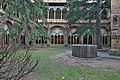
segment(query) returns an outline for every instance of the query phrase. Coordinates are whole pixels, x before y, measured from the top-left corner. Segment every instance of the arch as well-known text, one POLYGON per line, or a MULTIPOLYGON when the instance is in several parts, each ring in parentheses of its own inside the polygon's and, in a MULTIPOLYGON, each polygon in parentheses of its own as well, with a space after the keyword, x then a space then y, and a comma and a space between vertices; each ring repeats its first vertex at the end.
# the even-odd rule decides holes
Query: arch
MULTIPOLYGON (((40 37, 36 39, 35 43, 40 45, 40 43, 43 47, 44 44, 47 44, 47 37, 48 29, 46 27, 42 27, 44 28, 40 28, 44 31, 43 32, 40 36, 40 37)), ((35 30, 37 30, 36 28, 35 30)))
POLYGON ((65 19, 65 16, 68 12, 69 11, 65 8, 63 8, 62 13, 62 19, 65 19))
POLYGON ((70 26, 67 31, 69 36, 69 32, 73 29, 76 29, 77 31, 78 26, 70 26))
POLYGON ((61 19, 61 10, 62 9, 58 8, 56 10, 56 19, 61 19))
POLYGON ((59 28, 63 33, 64 35, 65 33, 65 28, 60 25, 61 26, 57 25, 53 25, 55 26, 49 26, 51 27, 50 30, 50 35, 54 29, 59 28))
POLYGON ((61 28, 57 27, 54 27, 51 32, 50 34, 51 38, 51 44, 64 44, 64 33, 61 28))
POLYGON ((93 35, 85 35, 83 39, 83 44, 92 44, 93 37, 91 36, 93 35))
POLYGON ((64 35, 63 31, 59 28, 58 27, 53 30, 52 31, 50 35, 64 35))
POLYGON ((72 28, 69 32, 68 34, 70 35, 74 35, 72 34, 77 30, 74 28, 72 28))
POLYGON ((107 34, 107 29, 102 27, 101 30, 101 35, 107 35, 108 33, 107 34))
POLYGON ((107 41, 108 37, 108 33, 106 28, 101 28, 101 32, 102 40, 102 44, 105 45, 108 43, 108 39, 107 41))
POLYGON ((79 44, 80 43, 79 40, 79 36, 78 38, 77 34, 73 34, 76 30, 76 28, 71 28, 68 32, 68 44, 79 44))
POLYGON ((88 44, 92 44, 92 35, 90 35, 88 39, 88 41, 89 39, 88 44))
POLYGON ((55 9, 51 8, 49 10, 49 19, 54 19, 54 10, 55 9))

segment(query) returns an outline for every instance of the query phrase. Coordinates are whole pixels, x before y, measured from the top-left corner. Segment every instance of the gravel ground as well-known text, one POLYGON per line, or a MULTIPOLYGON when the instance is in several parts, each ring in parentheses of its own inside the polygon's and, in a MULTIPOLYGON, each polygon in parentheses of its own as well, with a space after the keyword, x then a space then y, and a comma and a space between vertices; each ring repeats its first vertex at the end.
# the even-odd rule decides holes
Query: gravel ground
POLYGON ((51 56, 50 58, 56 61, 62 62, 70 65, 81 65, 90 66, 94 68, 107 69, 115 70, 116 71, 120 70, 120 60, 110 59, 98 57, 96 58, 81 58, 73 57, 72 55, 72 51, 67 51, 64 53, 62 53, 55 56, 51 56))

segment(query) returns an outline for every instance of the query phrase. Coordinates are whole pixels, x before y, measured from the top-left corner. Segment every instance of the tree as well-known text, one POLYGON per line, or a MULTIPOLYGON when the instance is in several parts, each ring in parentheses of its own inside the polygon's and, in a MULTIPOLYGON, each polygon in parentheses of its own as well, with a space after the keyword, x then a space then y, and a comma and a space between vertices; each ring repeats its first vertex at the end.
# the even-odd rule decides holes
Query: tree
MULTIPOLYGON (((17 27, 18 30, 18 35, 16 35, 16 40, 18 37, 18 39, 20 38, 20 34, 22 34, 22 32, 25 36, 25 45, 27 48, 28 44, 28 38, 29 34, 33 33, 34 31, 32 32, 31 28, 31 24, 35 24, 34 28, 39 28, 44 26, 45 25, 45 21, 44 14, 46 10, 46 8, 47 8, 45 3, 43 1, 39 0, 33 0, 35 1, 31 0, 33 1, 29 0, 0 0, 0 2, 4 11, 5 11, 6 15, 8 18, 9 19, 15 22, 14 23, 12 26, 17 27), (42 20, 43 21, 41 25, 40 23, 39 25, 38 20, 42 20)), ((9 31, 12 30, 14 29, 9 29, 9 31)), ((13 34, 9 35, 12 36, 13 36, 13 34)), ((7 27, 10 28, 12 27, 7 27)), ((41 31, 43 30, 42 28, 41 31)), ((17 30, 14 30, 16 31, 17 31, 17 30)))
MULTIPOLYGON (((39 60, 34 61, 34 60, 31 59, 31 55, 29 53, 28 55, 29 49, 26 50, 25 53, 22 53, 18 50, 22 47, 20 47, 21 41, 18 41, 16 44, 15 40, 20 39, 21 34, 24 33, 26 40, 27 43, 28 41, 28 36, 30 36, 30 34, 33 34, 37 36, 36 33, 38 34, 39 32, 39 34, 42 33, 43 30, 40 28, 44 28, 42 26, 46 25, 45 24, 44 18, 44 14, 43 13, 45 12, 46 6, 42 1, 38 0, 32 1, 32 2, 29 0, 0 0, 0 6, 2 6, 2 9, 5 13, 1 16, 5 19, 0 19, 0 24, 6 24, 7 24, 7 27, 6 29, 0 28, 0 38, 5 38, 7 33, 9 32, 9 38, 12 39, 12 44, 0 44, 0 80, 24 80, 24 79, 27 75, 33 71, 38 64, 39 60), (35 23, 35 28, 39 29, 38 32, 38 33, 35 31, 36 32, 31 32, 31 24, 35 23), (44 22, 42 24, 38 24, 38 19, 40 19, 44 22), (11 24, 8 24, 7 20, 8 20, 14 23, 11 24)), ((27 48, 27 44, 26 42, 26 46, 27 48)), ((0 27, 2 27, 1 25, 0 27)))
POLYGON ((69 7, 69 12, 66 18, 67 19, 69 24, 73 24, 77 22, 80 22, 80 24, 82 20, 83 23, 85 24, 83 24, 79 27, 75 33, 76 33, 80 36, 83 35, 87 35, 89 36, 91 34, 96 34, 96 42, 98 46, 98 48, 101 48, 101 43, 100 34, 100 30, 101 16, 100 17, 101 11, 105 8, 110 8, 110 2, 107 0, 94 0, 91 2, 90 2, 87 0, 70 0, 67 5, 68 9, 69 7), (96 20, 96 25, 94 28, 93 20, 96 20))
POLYGON ((31 55, 29 54, 28 49, 26 52, 22 53, 19 51, 18 52, 19 47, 18 43, 17 45, 15 44, 10 45, 12 46, 6 45, 8 46, 0 46, 0 80, 25 80, 26 76, 32 72, 33 72, 36 66, 38 65, 39 61, 40 60, 36 60, 36 61, 31 59, 31 55))
POLYGON ((101 20, 101 12, 100 14, 101 8, 101 0, 97 0, 97 4, 96 9, 97 7, 96 14, 96 26, 95 26, 97 31, 96 38, 96 44, 97 44, 99 49, 103 48, 102 47, 101 38, 101 34, 100 36, 101 30, 100 32, 101 28, 100 26, 101 20))

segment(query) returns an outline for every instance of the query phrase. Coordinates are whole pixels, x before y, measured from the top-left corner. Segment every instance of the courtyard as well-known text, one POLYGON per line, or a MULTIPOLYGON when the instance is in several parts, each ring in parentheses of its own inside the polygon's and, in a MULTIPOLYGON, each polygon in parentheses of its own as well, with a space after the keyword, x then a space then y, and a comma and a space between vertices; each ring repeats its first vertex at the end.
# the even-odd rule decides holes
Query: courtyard
MULTIPOLYGON (((35 59, 40 58, 40 61, 37 67, 34 72, 27 76, 29 77, 25 78, 28 80, 119 80, 120 78, 120 60, 116 59, 111 59, 99 57, 95 58, 85 58, 87 59, 82 58, 78 58, 71 56, 71 48, 64 47, 60 46, 54 46, 54 47, 36 48, 29 51, 32 55, 32 58, 35 59)), ((23 49, 22 52, 24 52, 23 49)))
POLYGON ((0 0, 0 80, 120 80, 120 0, 0 0))

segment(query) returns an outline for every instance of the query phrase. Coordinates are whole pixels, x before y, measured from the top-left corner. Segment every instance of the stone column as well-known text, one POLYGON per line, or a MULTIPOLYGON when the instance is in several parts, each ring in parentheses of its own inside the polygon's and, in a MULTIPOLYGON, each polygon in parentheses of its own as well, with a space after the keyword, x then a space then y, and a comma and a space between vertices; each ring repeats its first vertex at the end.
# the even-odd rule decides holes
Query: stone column
POLYGON ((73 41, 73 45, 74 43, 74 34, 72 39, 73 41))
POLYGON ((83 44, 83 36, 81 36, 81 44, 83 44))
POLYGON ((62 17, 63 13, 62 15, 62 9, 61 12, 61 19, 63 19, 62 17))
POLYGON ((60 45, 61 43, 61 34, 60 36, 60 45))
POLYGON ((87 44, 89 44, 89 37, 87 35, 87 44))
POLYGON ((96 42, 96 35, 94 33, 93 38, 93 43, 95 46, 96 42))
POLYGON ((49 10, 46 12, 48 12, 47 15, 47 19, 49 19, 49 10))
POLYGON ((58 34, 57 36, 57 45, 58 43, 58 34))
POLYGON ((111 42, 110 35, 108 35, 108 36, 108 44, 106 45, 110 45, 110 40, 111 42))
POLYGON ((64 44, 67 45, 68 45, 68 39, 67 34, 65 34, 64 39, 64 44))
POLYGON ((68 34, 67 31, 68 33, 67 29, 68 29, 66 25, 65 27, 65 31, 64 38, 64 44, 67 45, 68 45, 68 34))
POLYGON ((51 39, 50 30, 50 29, 48 25, 48 32, 47 30, 48 34, 49 38, 50 36, 50 41, 48 38, 47 41, 47 45, 50 45, 51 43, 51 39))
POLYGON ((71 35, 69 35, 70 37, 70 46, 71 44, 72 39, 71 41, 71 35))
POLYGON ((53 44, 55 44, 55 35, 53 35, 53 44))
POLYGON ((76 44, 78 44, 77 41, 78 37, 76 35, 76 44))
POLYGON ((114 49, 119 49, 117 45, 120 44, 120 42, 116 39, 119 38, 120 32, 120 0, 111 0, 111 32, 112 30, 111 34, 112 32, 111 36, 112 34, 111 43, 111 48, 114 49))
POLYGON ((54 22, 56 18, 56 10, 54 10, 54 22))

